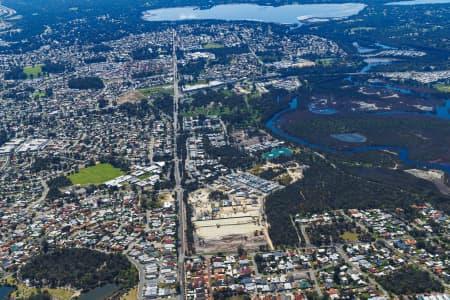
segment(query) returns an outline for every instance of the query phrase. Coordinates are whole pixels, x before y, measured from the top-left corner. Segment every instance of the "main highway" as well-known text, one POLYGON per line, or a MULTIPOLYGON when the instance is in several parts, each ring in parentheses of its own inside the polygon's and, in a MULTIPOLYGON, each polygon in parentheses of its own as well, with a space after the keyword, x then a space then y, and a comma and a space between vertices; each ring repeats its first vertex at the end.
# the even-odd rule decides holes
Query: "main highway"
POLYGON ((184 191, 182 187, 180 169, 180 160, 178 156, 178 139, 180 131, 180 127, 178 123, 178 106, 181 93, 178 85, 179 81, 177 66, 176 44, 177 39, 175 29, 173 35, 173 87, 174 91, 173 102, 173 126, 174 146, 173 150, 174 160, 174 166, 175 188, 176 200, 178 204, 178 265, 180 289, 180 299, 184 299, 185 283, 184 261, 186 250, 185 229, 186 231, 185 225, 186 217, 183 196, 184 191))

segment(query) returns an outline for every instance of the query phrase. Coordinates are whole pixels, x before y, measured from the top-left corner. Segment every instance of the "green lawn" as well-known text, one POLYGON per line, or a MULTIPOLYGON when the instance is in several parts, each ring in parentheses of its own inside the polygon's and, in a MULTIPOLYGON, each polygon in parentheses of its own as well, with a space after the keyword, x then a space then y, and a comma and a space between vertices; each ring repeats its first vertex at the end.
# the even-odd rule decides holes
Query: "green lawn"
POLYGON ((435 85, 435 88, 441 92, 450 93, 450 85, 445 85, 441 84, 439 85, 435 85))
POLYGON ((42 66, 44 65, 35 65, 37 66, 25 67, 23 70, 23 71, 27 76, 28 78, 33 77, 33 78, 37 78, 39 73, 42 73, 42 66))
POLYGON ((33 97, 34 99, 41 98, 46 96, 46 93, 43 91, 37 90, 33 95, 33 97))
POLYGON ((140 180, 143 180, 148 178, 154 175, 151 173, 146 173, 148 174, 144 174, 138 177, 140 180))
POLYGON ((69 178, 74 185, 91 185, 89 184, 99 185, 105 182, 118 177, 125 173, 119 169, 114 167, 110 164, 97 164, 99 165, 89 167, 82 169, 77 173, 70 175, 69 178))
MULTIPOLYGON (((31 297, 32 295, 36 295, 39 289, 35 287, 29 287, 24 284, 12 276, 9 276, 2 281, 2 285, 4 283, 15 286, 17 289, 11 293, 12 299, 18 298, 22 299, 31 297)), ((49 288, 45 287, 41 289, 42 292, 46 291, 52 296, 56 299, 63 300, 71 300, 75 292, 67 289, 59 288, 49 288)))
POLYGON ((182 115, 185 117, 196 117, 199 115, 228 115, 232 113, 231 109, 227 106, 223 107, 213 106, 210 106, 206 107, 197 107, 187 112, 183 112, 182 115))
POLYGON ((145 97, 154 96, 158 94, 162 94, 173 95, 173 89, 172 85, 158 85, 160 86, 156 86, 145 88, 139 89, 138 91, 142 93, 145 97))
POLYGON ((202 47, 205 49, 215 49, 224 48, 224 45, 219 43, 210 43, 206 44, 202 47))
POLYGON ((359 237, 360 236, 356 233, 354 233, 346 231, 346 232, 343 233, 341 237, 345 240, 350 241, 357 241, 359 237))

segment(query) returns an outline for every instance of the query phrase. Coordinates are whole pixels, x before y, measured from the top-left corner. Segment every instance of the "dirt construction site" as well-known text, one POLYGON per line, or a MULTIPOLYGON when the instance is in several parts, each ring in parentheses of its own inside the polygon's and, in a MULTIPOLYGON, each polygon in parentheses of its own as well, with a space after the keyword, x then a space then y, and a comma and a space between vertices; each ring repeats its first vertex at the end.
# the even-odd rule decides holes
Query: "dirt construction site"
POLYGON ((192 219, 195 229, 195 246, 197 253, 206 253, 235 251, 240 244, 245 245, 246 249, 258 249, 261 245, 266 245, 272 249, 272 244, 268 235, 263 206, 266 194, 259 190, 235 180, 228 178, 220 178, 206 188, 199 189, 189 195, 189 202, 193 210, 192 219))

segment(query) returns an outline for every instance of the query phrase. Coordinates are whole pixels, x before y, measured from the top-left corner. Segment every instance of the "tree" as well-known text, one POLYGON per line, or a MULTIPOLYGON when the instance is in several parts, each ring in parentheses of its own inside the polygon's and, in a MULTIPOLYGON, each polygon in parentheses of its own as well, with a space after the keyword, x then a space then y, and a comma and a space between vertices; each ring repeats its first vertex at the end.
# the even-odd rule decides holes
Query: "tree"
POLYGON ((109 104, 108 100, 104 99, 105 98, 100 98, 98 101, 99 108, 101 109, 107 107, 108 103, 109 104))
POLYGON ((43 254, 47 254, 49 249, 49 245, 48 241, 44 238, 41 242, 41 251, 43 254))
POLYGON ((406 295, 422 293, 439 292, 445 291, 442 283, 435 279, 426 271, 421 270, 415 267, 409 266, 404 267, 406 268, 399 269, 388 275, 382 277, 378 279, 378 280, 385 289, 398 295, 406 295))
POLYGON ((77 89, 81 90, 90 89, 102 89, 105 87, 103 81, 98 77, 80 77, 78 78, 74 78, 70 79, 68 83, 68 87, 72 89, 77 89))
POLYGON ((242 257, 246 255, 246 251, 243 246, 242 244, 238 246, 237 252, 239 257, 242 257))
POLYGON ((46 285, 52 287, 61 287, 70 285, 77 289, 88 290, 109 283, 113 283, 117 284, 124 289, 130 288, 137 284, 138 280, 138 273, 136 269, 123 254, 109 254, 93 250, 73 248, 74 249, 57 249, 50 252, 33 257, 21 268, 21 274, 23 279, 29 279, 34 285, 41 286, 46 285))

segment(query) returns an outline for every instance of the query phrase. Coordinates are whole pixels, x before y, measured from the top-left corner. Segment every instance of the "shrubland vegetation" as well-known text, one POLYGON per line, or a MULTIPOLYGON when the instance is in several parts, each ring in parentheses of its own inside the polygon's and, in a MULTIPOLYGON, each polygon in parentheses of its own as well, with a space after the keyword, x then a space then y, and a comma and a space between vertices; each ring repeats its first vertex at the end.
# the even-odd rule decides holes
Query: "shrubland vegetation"
POLYGON ((78 78, 74 78, 70 79, 68 83, 68 87, 72 89, 78 89, 82 90, 89 89, 102 89, 104 88, 104 84, 102 80, 98 77, 80 77, 78 78))
POLYGON ((62 175, 57 177, 50 179, 47 183, 49 190, 47 194, 47 199, 52 200, 56 199, 62 196, 60 189, 68 186, 72 185, 72 182, 66 177, 62 175))
POLYGON ((401 268, 386 276, 381 277, 380 276, 378 280, 385 289, 395 294, 400 295, 413 295, 422 293, 439 292, 443 292, 444 288, 441 283, 437 280, 431 277, 430 273, 416 268, 412 266, 406 266, 408 267, 401 268))
POLYGON ((109 254, 87 249, 74 249, 57 249, 52 252, 34 257, 26 264, 22 267, 20 273, 23 280, 29 279, 32 284, 40 286, 59 287, 70 286, 77 289, 89 290, 108 283, 118 284, 122 288, 131 288, 137 284, 138 280, 138 272, 123 254, 109 254))
POLYGON ((183 102, 180 106, 182 114, 186 116, 192 116, 196 117, 202 115, 220 115, 223 120, 235 127, 262 127, 265 121, 271 117, 277 111, 287 106, 291 99, 298 94, 295 92, 289 93, 288 91, 272 88, 271 92, 261 95, 255 92, 250 95, 239 95, 233 92, 228 87, 224 89, 215 89, 197 92, 189 101, 183 102))
POLYGON ((361 145, 361 143, 344 143, 330 136, 334 134, 357 133, 367 136, 367 142, 363 145, 378 145, 399 146, 410 150, 410 155, 411 159, 421 161, 439 161, 450 162, 450 153, 448 150, 450 146, 450 121, 426 116, 408 115, 386 115, 364 114, 351 114, 319 115, 308 112, 296 112, 284 117, 295 121, 286 123, 284 130, 293 135, 314 143, 339 149, 348 148, 353 148, 361 145))
MULTIPOLYGON (((285 189, 274 192, 266 200, 266 212, 270 225, 270 235, 275 245, 296 245, 299 241, 291 218, 298 213, 321 212, 332 209, 363 208, 379 208, 390 209, 398 207, 407 207, 411 204, 429 202, 438 208, 450 212, 449 198, 440 194, 432 183, 419 179, 400 170, 393 170, 381 168, 372 164, 365 166, 353 158, 339 155, 335 157, 329 153, 323 158, 307 150, 295 156, 298 161, 311 167, 305 171, 305 178, 289 185, 285 189)), ((360 157, 364 155, 360 153, 360 157)))

